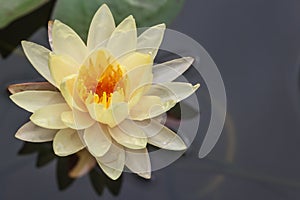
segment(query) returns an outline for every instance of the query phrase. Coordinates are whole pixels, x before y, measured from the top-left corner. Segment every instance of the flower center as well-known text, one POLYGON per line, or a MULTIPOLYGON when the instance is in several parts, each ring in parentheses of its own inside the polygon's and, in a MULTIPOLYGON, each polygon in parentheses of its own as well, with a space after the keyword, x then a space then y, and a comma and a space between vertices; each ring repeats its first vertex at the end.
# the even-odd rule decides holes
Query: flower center
POLYGON ((106 107, 107 109, 110 104, 111 100, 111 99, 113 92, 118 88, 115 88, 116 86, 122 78, 123 74, 119 64, 118 66, 109 65, 103 73, 99 80, 95 91, 94 102, 99 103, 103 103, 106 107))

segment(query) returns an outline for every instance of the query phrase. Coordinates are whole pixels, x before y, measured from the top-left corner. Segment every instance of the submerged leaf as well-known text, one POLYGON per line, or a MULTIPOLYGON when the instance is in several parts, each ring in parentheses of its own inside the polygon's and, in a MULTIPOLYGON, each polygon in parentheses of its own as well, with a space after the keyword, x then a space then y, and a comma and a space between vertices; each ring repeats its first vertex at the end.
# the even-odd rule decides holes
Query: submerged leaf
POLYGON ((0 0, 0 6, 1 4, 0 11, 0 28, 2 28, 4 27, 16 19, 32 11, 41 6, 49 1, 50 0, 16 0, 10 1, 4 0, 0 0))
POLYGON ((116 22, 118 24, 126 17, 132 14, 135 18, 138 26, 143 27, 150 26, 159 23, 170 23, 174 17, 178 14, 182 7, 185 0, 143 0, 145 1, 137 0, 120 0, 116 1, 106 0, 84 0, 86 1, 78 0, 66 0, 62 1, 57 1, 53 14, 52 18, 60 20, 72 27, 85 41, 87 37, 88 29, 89 25, 94 14, 99 6, 105 3, 108 5, 112 12, 116 22))

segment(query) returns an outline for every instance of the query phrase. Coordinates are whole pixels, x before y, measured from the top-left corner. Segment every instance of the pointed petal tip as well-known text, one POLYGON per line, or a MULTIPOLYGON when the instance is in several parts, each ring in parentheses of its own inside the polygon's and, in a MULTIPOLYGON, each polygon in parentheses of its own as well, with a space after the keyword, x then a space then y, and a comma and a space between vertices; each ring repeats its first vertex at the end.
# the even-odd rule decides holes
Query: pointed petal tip
POLYGON ((145 172, 143 173, 137 173, 137 175, 146 179, 150 180, 151 178, 151 172, 145 172))
POLYGON ((59 153, 61 152, 56 152, 58 151, 54 148, 53 147, 53 151, 55 155, 62 157, 63 157, 65 156, 59 153))
POLYGON ((178 148, 178 151, 182 151, 187 150, 188 147, 187 147, 185 143, 183 143, 181 147, 178 148))
POLYGON ((104 13, 108 13, 112 15, 111 11, 107 4, 102 4, 96 12, 96 15, 95 13, 94 18, 97 14, 104 13))
POLYGON ((54 21, 55 20, 49 20, 48 23, 48 27, 53 25, 54 21))
MULTIPOLYGON (((12 94, 10 96, 9 94, 9 98, 12 100, 10 101, 15 101, 13 100, 14 98, 14 94, 12 94)), ((9 86, 8 88, 8 91, 11 93, 12 93, 10 90, 9 86)))
POLYGON ((165 148, 165 149, 175 151, 183 151, 187 150, 188 147, 186 145, 182 140, 180 137, 178 137, 177 142, 168 146, 168 144, 165 148))
POLYGON ((134 15, 130 15, 125 19, 131 19, 135 20, 136 19, 132 16, 134 15))
POLYGON ((22 137, 20 135, 18 131, 15 135, 15 139, 16 138, 20 140, 24 141, 22 137))
POLYGON ((102 9, 106 9, 110 10, 107 4, 105 3, 101 5, 99 9, 99 10, 102 9))
POLYGON ((54 19, 52 25, 54 27, 60 25, 67 25, 65 24, 61 21, 57 19, 54 19))
POLYGON ((121 173, 117 176, 110 176, 107 174, 109 178, 115 181, 116 179, 117 181, 118 177, 119 179, 122 173, 121 173))
POLYGON ((10 86, 7 86, 7 90, 10 94, 9 99, 11 95, 14 94, 14 89, 13 91, 12 85, 8 85, 10 86))
POLYGON ((27 142, 38 143, 38 142, 27 139, 29 138, 24 138, 24 136, 21 136, 23 135, 19 132, 18 131, 15 135, 15 138, 19 140, 27 142))
POLYGON ((55 130, 51 130, 42 128, 35 125, 31 122, 30 121, 26 123, 22 125, 23 126, 19 128, 15 134, 15 137, 18 139, 23 141, 36 143, 53 141, 53 139, 57 131, 55 130))
POLYGON ((102 170, 109 178, 113 180, 117 180, 122 175, 122 171, 121 171, 114 169, 111 168, 105 165, 106 164, 102 165, 102 164, 100 165, 98 161, 98 164, 102 170))
POLYGON ((27 43, 29 42, 25 40, 22 40, 21 43, 22 46, 27 43))
POLYGON ((200 86, 200 83, 197 83, 197 84, 193 86, 195 92, 200 86))
POLYGON ((184 57, 189 64, 190 62, 190 66, 194 61, 195 59, 192 57, 184 57))
POLYGON ((122 23, 129 20, 133 21, 135 25, 135 19, 133 15, 130 15, 124 19, 121 23, 122 23))
POLYGON ((180 136, 178 136, 178 139, 181 141, 178 141, 177 149, 176 147, 175 150, 182 151, 188 150, 186 149, 188 148, 186 144, 180 136))
POLYGON ((162 24, 157 24, 156 27, 164 29, 166 28, 166 24, 164 23, 160 23, 162 24))
POLYGON ((21 43, 21 45, 24 51, 26 48, 29 48, 29 46, 32 42, 24 40, 22 40, 21 43))

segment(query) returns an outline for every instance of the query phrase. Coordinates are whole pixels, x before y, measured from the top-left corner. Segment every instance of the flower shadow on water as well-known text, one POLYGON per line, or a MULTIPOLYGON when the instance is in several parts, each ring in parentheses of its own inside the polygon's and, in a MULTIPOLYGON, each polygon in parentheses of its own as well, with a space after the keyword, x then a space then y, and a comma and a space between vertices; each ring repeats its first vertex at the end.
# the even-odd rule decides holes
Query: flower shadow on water
MULTIPOLYGON (((18 154, 22 156, 37 153, 36 164, 37 168, 43 167, 49 164, 55 160, 57 161, 56 172, 57 183, 59 190, 63 191, 69 188, 76 179, 69 176, 70 171, 74 167, 78 160, 78 158, 75 154, 70 156, 64 157, 59 157, 55 155, 52 149, 52 142, 42 143, 33 143, 25 142, 21 148, 18 153, 18 154)), ((122 177, 119 179, 114 181, 110 179, 96 166, 88 173, 90 181, 93 188, 98 195, 101 195, 106 187, 110 192, 112 194, 116 196, 119 194, 121 188, 122 182, 122 177)))
MULTIPOLYGON (((19 156, 24 156, 28 155, 37 154, 36 161, 36 167, 39 168, 46 166, 52 162, 56 161, 56 171, 57 185, 59 190, 63 191, 69 188, 77 178, 72 178, 70 175, 71 170, 75 167, 79 159, 77 155, 73 154, 69 156, 64 157, 60 157, 54 154, 52 144, 52 142, 38 143, 24 142, 18 153, 19 156)), ((122 185, 122 176, 116 180, 112 180, 105 175, 97 164, 94 168, 89 171, 87 175, 89 176, 90 182, 93 188, 98 195, 101 195, 106 187, 109 190, 111 194, 116 196, 119 195, 120 190, 122 185)), ((178 130, 181 118, 181 113, 180 111, 181 107, 189 110, 190 116, 188 117, 192 118, 196 115, 196 111, 191 107, 184 103, 179 104, 181 105, 177 104, 174 108, 167 112, 167 116, 166 125, 174 131, 178 130)), ((149 146, 149 151, 154 150, 158 150, 153 146, 149 146)))

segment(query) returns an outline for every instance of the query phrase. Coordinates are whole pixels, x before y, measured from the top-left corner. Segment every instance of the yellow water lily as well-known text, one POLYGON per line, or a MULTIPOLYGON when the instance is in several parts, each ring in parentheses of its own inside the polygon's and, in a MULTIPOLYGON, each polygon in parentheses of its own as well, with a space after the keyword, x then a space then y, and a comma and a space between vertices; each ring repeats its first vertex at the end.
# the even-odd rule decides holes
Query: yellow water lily
POLYGON ((199 86, 181 82, 172 82, 192 64, 193 59, 189 57, 181 58, 155 65, 153 62, 163 38, 166 25, 160 24, 149 28, 138 36, 135 20, 131 15, 116 26, 111 12, 106 5, 102 5, 93 17, 88 34, 87 44, 68 26, 57 20, 49 23, 49 40, 52 51, 32 42, 22 41, 22 46, 26 56, 37 71, 50 83, 55 86, 57 90, 27 90, 16 93, 10 96, 13 102, 22 108, 32 113, 30 120, 17 131, 16 137, 24 141, 37 142, 53 141, 53 148, 56 155, 64 157, 78 152, 80 160, 71 173, 73 177, 79 176, 86 172, 97 162, 103 171, 112 179, 117 179, 122 173, 125 165, 135 173, 145 178, 151 178, 151 166, 147 148, 147 144, 170 150, 183 150, 187 148, 182 139, 175 133, 163 125, 156 119, 175 105, 175 104, 193 94, 199 86))

